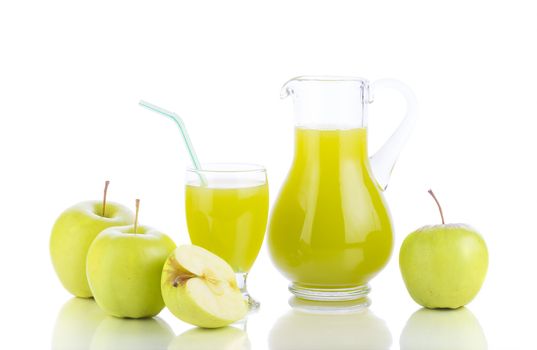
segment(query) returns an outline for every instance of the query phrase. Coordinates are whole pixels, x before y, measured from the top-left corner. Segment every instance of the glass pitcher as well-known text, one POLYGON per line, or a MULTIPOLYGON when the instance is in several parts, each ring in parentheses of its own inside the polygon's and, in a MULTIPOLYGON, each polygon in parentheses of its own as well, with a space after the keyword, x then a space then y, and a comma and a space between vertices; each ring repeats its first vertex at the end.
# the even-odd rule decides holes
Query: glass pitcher
POLYGON ((370 289, 368 283, 387 263, 392 252, 393 240, 392 225, 388 208, 382 192, 386 189, 391 172, 401 149, 416 121, 416 101, 412 92, 406 85, 394 80, 380 80, 370 84, 366 79, 347 77, 324 77, 302 76, 290 80, 282 87, 281 98, 292 96, 294 101, 295 127, 295 151, 293 163, 272 210, 268 234, 269 250, 274 264, 291 283, 289 289, 295 296, 303 299, 324 301, 365 300, 370 289), (367 129, 368 105, 373 102, 372 90, 380 87, 396 89, 407 99, 407 114, 400 125, 386 143, 370 159, 367 147, 367 129))

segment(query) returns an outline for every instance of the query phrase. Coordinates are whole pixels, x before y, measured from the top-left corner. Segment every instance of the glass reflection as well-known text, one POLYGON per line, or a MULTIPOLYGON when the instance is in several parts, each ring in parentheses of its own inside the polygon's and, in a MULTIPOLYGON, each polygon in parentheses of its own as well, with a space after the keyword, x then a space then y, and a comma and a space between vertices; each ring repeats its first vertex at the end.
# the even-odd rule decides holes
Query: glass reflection
POLYGON ((52 346, 52 350, 71 350, 86 349, 97 350, 112 349, 116 350, 121 349, 148 349, 155 350, 166 349, 173 338, 174 334, 170 327, 162 320, 158 318, 140 319, 121 319, 106 315, 96 304, 93 299, 87 299, 73 298, 64 304, 59 313, 54 329, 52 346))
POLYGON ((181 349, 196 350, 250 350, 251 348, 250 342, 247 334, 244 330, 229 326, 217 329, 209 329, 195 328, 187 331, 177 336, 170 344, 168 350, 177 350, 181 349))
POLYGON ((454 349, 463 350, 478 350, 487 349, 487 343, 485 335, 480 325, 478 320, 469 309, 463 307, 455 310, 432 310, 423 308, 415 312, 408 320, 405 327, 402 332, 400 340, 400 349, 403 350, 450 350, 454 349))
POLYGON ((363 307, 352 312, 343 312, 344 308, 338 308, 332 311, 327 308, 317 308, 315 303, 310 303, 313 307, 308 310, 301 301, 300 308, 295 307, 277 320, 269 334, 269 349, 274 350, 308 350, 325 349, 336 350, 356 349, 379 350, 390 349, 392 342, 392 336, 384 321, 376 316, 370 309, 363 307))

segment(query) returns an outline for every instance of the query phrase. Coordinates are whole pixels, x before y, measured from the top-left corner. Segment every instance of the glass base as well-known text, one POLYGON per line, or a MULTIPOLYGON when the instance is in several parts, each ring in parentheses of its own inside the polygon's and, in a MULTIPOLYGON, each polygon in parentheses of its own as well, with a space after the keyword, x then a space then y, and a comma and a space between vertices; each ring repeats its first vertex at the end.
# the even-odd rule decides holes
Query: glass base
POLYGON ((362 312, 368 308, 371 304, 371 300, 367 297, 349 301, 312 301, 298 298, 294 296, 289 299, 289 305, 295 310, 312 314, 333 314, 337 315, 342 314, 348 314, 362 312))
POLYGON ((243 296, 243 297, 247 303, 249 312, 250 313, 257 311, 260 307, 260 303, 253 298, 249 293, 247 289, 247 279, 248 273, 235 273, 237 284, 243 296))
POLYGON ((253 312, 258 310, 260 307, 260 302, 259 302, 251 297, 251 295, 247 293, 243 293, 243 296, 246 301, 247 301, 249 312, 253 312))
POLYGON ((308 286, 304 286, 297 283, 292 283, 289 287, 289 289, 297 298, 312 301, 350 301, 363 299, 368 301, 367 296, 370 292, 370 288, 368 284, 346 288, 317 288, 308 286))

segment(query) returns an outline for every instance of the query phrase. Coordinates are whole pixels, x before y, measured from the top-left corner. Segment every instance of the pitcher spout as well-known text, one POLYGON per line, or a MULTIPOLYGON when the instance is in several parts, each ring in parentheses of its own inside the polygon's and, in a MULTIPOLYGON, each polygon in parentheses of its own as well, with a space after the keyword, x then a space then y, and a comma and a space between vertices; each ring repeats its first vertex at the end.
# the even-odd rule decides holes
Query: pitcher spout
POLYGON ((298 76, 287 81, 282 87, 280 91, 280 99, 284 99, 290 96, 291 94, 292 96, 294 91, 293 89, 294 83, 302 77, 298 76))

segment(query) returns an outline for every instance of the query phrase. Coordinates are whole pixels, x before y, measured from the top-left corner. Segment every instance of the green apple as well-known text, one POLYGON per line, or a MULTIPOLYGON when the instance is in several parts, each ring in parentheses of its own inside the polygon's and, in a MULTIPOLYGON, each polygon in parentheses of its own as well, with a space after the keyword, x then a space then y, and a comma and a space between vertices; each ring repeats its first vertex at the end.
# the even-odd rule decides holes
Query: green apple
POLYGON ((98 306, 93 299, 72 298, 63 305, 57 317, 52 336, 52 350, 68 350, 77 349, 81 350, 89 348, 91 340, 99 325, 107 316, 98 306))
POLYGON ((161 280, 162 296, 167 307, 175 316, 184 321, 205 328, 216 328, 225 326, 243 318, 247 312, 247 305, 237 285, 233 270, 224 260, 205 249, 192 245, 181 245, 168 258, 163 269, 161 280))
POLYGON ((96 330, 91 342, 90 350, 132 350, 137 349, 142 350, 167 350, 169 343, 174 339, 174 333, 168 324, 160 318, 132 319, 121 319, 109 316, 103 320, 96 330))
POLYGON ((109 227, 125 225, 132 223, 133 213, 123 205, 111 202, 106 202, 106 193, 109 181, 105 185, 105 193, 103 201, 85 201, 68 208, 57 219, 53 227, 50 239, 50 253, 54 268, 63 286, 74 296, 86 298, 93 297, 87 281, 86 270, 86 257, 89 247, 95 238, 100 232, 109 227))
POLYGON ((439 350, 483 350, 487 349, 487 340, 477 318, 466 308, 463 307, 455 310, 431 310, 422 308, 414 313, 409 319, 401 334, 400 341, 400 350, 428 350, 432 349, 439 350))
POLYGON ((401 272, 406 286, 412 298, 419 304, 428 308, 458 308, 467 304, 477 295, 484 281, 488 265, 488 251, 484 240, 481 235, 468 225, 462 224, 445 224, 441 207, 433 193, 429 191, 437 203, 442 219, 442 225, 426 226, 419 229, 407 236, 402 245, 399 258, 401 272))
POLYGON ((136 318, 151 317, 157 315, 162 309, 164 305, 160 289, 160 278, 163 266, 168 256, 175 248, 174 242, 166 235, 146 226, 137 226, 139 200, 137 200, 135 221, 133 225, 109 228, 101 232, 95 239, 88 250, 87 259, 87 273, 89 285, 97 303, 106 313, 117 317, 136 318))
POLYGON ((175 337, 169 345, 167 350, 181 350, 185 349, 192 350, 251 350, 251 345, 247 333, 244 331, 234 327, 229 326, 216 329, 193 328, 175 337))

